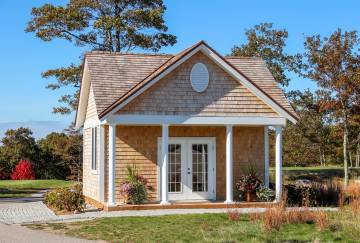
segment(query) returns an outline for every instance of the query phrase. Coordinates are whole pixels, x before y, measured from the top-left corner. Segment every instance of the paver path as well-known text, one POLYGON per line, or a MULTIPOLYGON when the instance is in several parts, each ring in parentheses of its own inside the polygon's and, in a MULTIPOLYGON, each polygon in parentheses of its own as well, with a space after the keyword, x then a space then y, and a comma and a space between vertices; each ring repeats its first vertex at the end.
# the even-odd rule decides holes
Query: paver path
POLYGON ((42 231, 38 230, 32 230, 25 227, 14 225, 6 225, 0 223, 0 243, 33 243, 31 242, 38 243, 80 243, 95 242, 81 239, 73 238, 60 235, 57 235, 42 231))
POLYGON ((41 202, 27 202, 25 203, 4 203, 0 204, 0 223, 13 224, 28 223, 42 221, 56 220, 57 216, 48 208, 41 202))

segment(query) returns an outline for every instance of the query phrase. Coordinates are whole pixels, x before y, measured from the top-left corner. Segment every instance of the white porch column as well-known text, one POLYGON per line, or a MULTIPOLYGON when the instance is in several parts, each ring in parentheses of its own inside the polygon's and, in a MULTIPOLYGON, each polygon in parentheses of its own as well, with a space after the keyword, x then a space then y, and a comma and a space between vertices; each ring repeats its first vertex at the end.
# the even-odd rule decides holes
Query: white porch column
POLYGON ((99 178, 99 201, 105 203, 105 184, 104 180, 105 174, 105 151, 104 147, 105 143, 105 130, 103 125, 100 125, 99 128, 99 134, 100 144, 99 142, 100 149, 99 147, 100 151, 99 157, 100 156, 98 168, 99 178))
POLYGON ((275 129, 275 155, 276 175, 276 200, 278 203, 281 199, 282 193, 282 127, 278 126, 275 129))
POLYGON ((264 126, 264 185, 267 187, 269 187, 269 143, 268 126, 264 126))
POLYGON ((233 203, 233 129, 232 125, 227 125, 226 128, 226 199, 225 203, 233 203))
POLYGON ((168 134, 168 129, 169 125, 167 124, 162 124, 162 142, 161 159, 162 163, 161 168, 161 200, 160 204, 164 205, 169 204, 168 199, 168 187, 167 189, 168 183, 168 134))
POLYGON ((108 188, 108 201, 107 205, 110 206, 114 206, 115 204, 115 149, 116 129, 116 125, 114 124, 110 124, 109 127, 109 154, 109 158, 108 165, 109 163, 108 188))

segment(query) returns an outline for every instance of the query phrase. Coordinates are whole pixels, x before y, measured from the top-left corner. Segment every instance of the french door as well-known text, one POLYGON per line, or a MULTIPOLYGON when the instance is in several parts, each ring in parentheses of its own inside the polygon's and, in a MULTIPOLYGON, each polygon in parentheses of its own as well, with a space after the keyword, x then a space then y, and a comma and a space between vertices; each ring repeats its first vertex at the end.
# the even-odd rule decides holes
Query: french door
MULTIPOLYGON (((215 199, 215 138, 169 138, 168 155, 168 196, 170 201, 181 200, 190 200, 215 199)), ((160 155, 161 153, 161 138, 158 144, 160 155)))

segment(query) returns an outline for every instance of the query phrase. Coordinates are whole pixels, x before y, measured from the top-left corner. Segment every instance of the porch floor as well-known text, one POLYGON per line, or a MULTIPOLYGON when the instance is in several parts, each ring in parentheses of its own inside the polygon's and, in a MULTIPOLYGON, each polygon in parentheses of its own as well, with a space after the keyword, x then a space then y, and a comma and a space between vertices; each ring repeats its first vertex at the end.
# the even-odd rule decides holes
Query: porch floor
POLYGON ((112 207, 104 206, 103 211, 112 211, 133 210, 143 210, 166 209, 208 209, 241 208, 264 208, 269 207, 276 204, 275 202, 236 202, 233 204, 226 204, 222 201, 203 201, 199 202, 174 202, 168 205, 161 205, 158 203, 149 203, 138 205, 120 204, 112 207))

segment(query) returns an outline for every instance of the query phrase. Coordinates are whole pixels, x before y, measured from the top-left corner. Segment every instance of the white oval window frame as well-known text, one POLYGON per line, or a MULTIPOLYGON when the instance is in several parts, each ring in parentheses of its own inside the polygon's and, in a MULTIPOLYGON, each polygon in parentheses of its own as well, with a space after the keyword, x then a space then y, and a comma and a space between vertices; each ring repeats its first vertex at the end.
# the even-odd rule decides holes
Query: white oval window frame
POLYGON ((190 82, 192 87, 195 91, 199 93, 204 92, 207 88, 209 84, 209 72, 205 64, 204 64, 200 62, 195 64, 194 65, 191 70, 190 75, 190 82))

